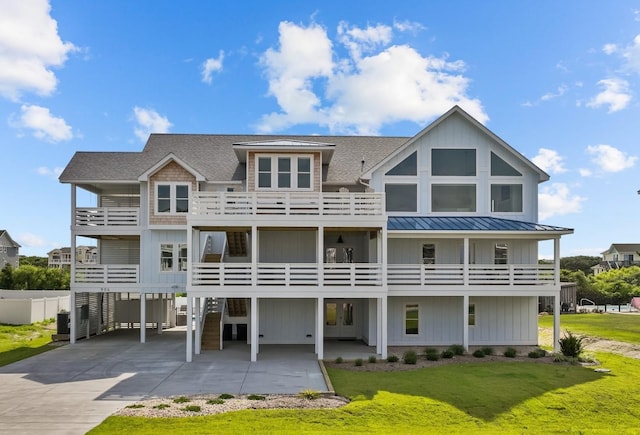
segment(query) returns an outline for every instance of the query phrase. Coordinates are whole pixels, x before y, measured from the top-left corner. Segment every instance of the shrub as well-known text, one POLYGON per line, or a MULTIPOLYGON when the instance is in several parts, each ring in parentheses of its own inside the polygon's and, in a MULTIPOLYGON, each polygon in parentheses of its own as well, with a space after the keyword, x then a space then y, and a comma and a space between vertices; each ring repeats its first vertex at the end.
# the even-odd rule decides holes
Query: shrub
POLYGON ((354 365, 359 367, 363 365, 363 359, 361 358, 357 358, 356 360, 355 358, 354 365))
POLYGON ((409 364, 414 365, 417 363, 417 355, 415 351, 411 350, 408 350, 403 353, 403 361, 405 364, 409 364))
POLYGON ((320 396, 320 392, 315 390, 307 389, 308 390, 304 390, 299 393, 300 397, 302 397, 309 400, 313 400, 319 398, 320 396))
POLYGON ((336 364, 341 364, 343 362, 343 358, 339 356, 339 357, 336 358, 335 361, 336 364))
POLYGON ((528 357, 531 358, 540 358, 546 356, 546 351, 542 349, 537 349, 528 353, 528 357))
POLYGON ((387 362, 392 363, 397 362, 399 361, 399 357, 396 355, 388 355, 387 360, 387 362))
POLYGON ((126 408, 133 409, 135 409, 144 408, 145 406, 141 404, 130 404, 132 405, 127 405, 126 408))
POLYGON ((190 412, 201 412, 201 406, 197 405, 189 405, 185 407, 184 406, 183 411, 190 412))
POLYGON ((371 363, 376 363, 377 361, 377 359, 375 355, 371 355, 370 357, 369 355, 368 362, 371 363))
POLYGON ((454 354, 454 355, 461 356, 459 355, 464 355, 465 351, 465 349, 463 345, 458 344, 454 344, 449 347, 448 350, 452 351, 454 354))
POLYGON ((577 358, 583 350, 583 337, 579 337, 574 335, 569 331, 567 330, 564 336, 559 339, 560 348, 561 352, 564 356, 577 358))
POLYGON ((447 349, 443 351, 442 350, 441 357, 446 359, 450 359, 454 357, 454 352, 449 349, 447 349))
POLYGON ((165 403, 163 403, 153 406, 154 409, 159 409, 161 410, 166 409, 170 407, 170 405, 165 403))
POLYGON ((424 351, 425 356, 427 360, 431 361, 435 361, 439 360, 440 356, 436 348, 426 348, 424 351))
POLYGON ((231 399, 235 397, 232 394, 224 393, 218 396, 219 399, 223 399, 225 400, 227 399, 231 399))
POLYGON ((484 358, 486 354, 484 352, 482 349, 478 349, 474 351, 472 355, 477 358, 484 358))
POLYGON ((246 399, 251 400, 265 400, 265 396, 256 394, 252 394, 246 397, 248 398, 246 399))
POLYGON ((191 401, 191 399, 187 397, 183 396, 181 396, 172 400, 174 401, 172 402, 177 403, 187 403, 191 401))
POLYGON ((216 399, 210 399, 205 402, 209 405, 214 405, 223 404, 224 402, 224 400, 219 398, 214 398, 216 399))
POLYGON ((503 353, 505 357, 513 358, 517 356, 517 351, 516 349, 512 347, 508 347, 503 353))
POLYGON ((494 355, 494 349, 491 347, 484 347, 480 349, 482 350, 482 352, 487 356, 494 355))

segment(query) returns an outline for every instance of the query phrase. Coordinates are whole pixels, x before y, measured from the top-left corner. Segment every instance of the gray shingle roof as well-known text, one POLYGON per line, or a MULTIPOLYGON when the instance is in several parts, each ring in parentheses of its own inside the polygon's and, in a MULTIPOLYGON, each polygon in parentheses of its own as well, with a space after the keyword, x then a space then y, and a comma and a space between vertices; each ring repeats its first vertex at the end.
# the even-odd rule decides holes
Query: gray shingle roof
POLYGON ((109 181, 136 182, 138 177, 171 152, 194 169, 205 176, 208 181, 235 181, 245 179, 245 165, 238 161, 233 149, 233 144, 273 140, 300 141, 335 144, 335 150, 330 165, 324 168, 323 181, 332 184, 348 184, 355 183, 361 174, 372 167, 407 141, 409 137, 316 136, 260 135, 206 135, 184 134, 151 134, 142 152, 77 152, 73 157, 59 178, 62 183, 75 183, 99 181, 109 181))

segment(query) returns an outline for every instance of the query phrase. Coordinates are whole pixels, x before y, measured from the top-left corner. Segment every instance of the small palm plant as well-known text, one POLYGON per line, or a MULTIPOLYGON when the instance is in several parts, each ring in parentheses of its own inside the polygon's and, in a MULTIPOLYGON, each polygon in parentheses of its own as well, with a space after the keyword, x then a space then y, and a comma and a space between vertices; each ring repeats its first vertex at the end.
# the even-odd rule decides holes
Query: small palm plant
POLYGON ((574 358, 578 358, 580 354, 584 350, 583 343, 583 337, 579 337, 573 334, 567 330, 562 338, 560 338, 558 342, 559 342, 561 353, 565 356, 574 358))

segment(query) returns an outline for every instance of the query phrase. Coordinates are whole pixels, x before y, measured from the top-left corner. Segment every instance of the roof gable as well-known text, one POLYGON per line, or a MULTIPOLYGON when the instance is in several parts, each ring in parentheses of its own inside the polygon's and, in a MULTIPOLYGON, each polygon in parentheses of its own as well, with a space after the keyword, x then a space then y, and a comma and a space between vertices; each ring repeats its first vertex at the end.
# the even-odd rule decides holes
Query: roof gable
POLYGON ((18 243, 14 241, 6 230, 0 230, 0 242, 4 239, 9 243, 7 244, 0 243, 0 246, 8 246, 16 248, 20 248, 22 246, 18 244, 18 243))
POLYGON ((406 149, 423 137, 427 135, 450 118, 456 115, 460 116, 478 130, 491 139, 491 141, 497 144, 521 161, 528 167, 538 174, 538 181, 543 182, 549 180, 549 175, 491 131, 461 108, 456 105, 429 125, 384 159, 378 163, 363 175, 364 179, 371 179, 372 173, 384 165, 398 154, 402 153, 406 149))
POLYGON ((331 159, 333 155, 335 147, 333 143, 316 142, 281 138, 282 139, 264 140, 235 143, 232 145, 239 162, 246 162, 247 151, 273 151, 280 152, 285 151, 289 152, 294 151, 318 151, 322 152, 322 157, 323 163, 328 163, 331 159))
POLYGON ((197 181, 206 181, 205 177, 176 156, 172 153, 170 153, 164 157, 138 177, 138 181, 148 181, 150 177, 169 163, 173 161, 191 174, 195 177, 197 181))

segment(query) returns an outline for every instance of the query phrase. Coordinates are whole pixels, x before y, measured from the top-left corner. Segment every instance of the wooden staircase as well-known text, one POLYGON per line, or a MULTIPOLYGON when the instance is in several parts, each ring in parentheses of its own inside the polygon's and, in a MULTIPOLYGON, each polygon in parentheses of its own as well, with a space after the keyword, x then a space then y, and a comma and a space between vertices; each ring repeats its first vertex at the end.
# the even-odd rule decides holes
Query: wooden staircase
POLYGON ((221 258, 221 254, 205 254, 204 258, 204 262, 207 263, 216 263, 220 262, 221 258))
POLYGON ((221 331, 220 330, 222 313, 218 312, 208 313, 205 318, 204 327, 201 340, 201 349, 206 350, 220 350, 221 331))
POLYGON ((247 317, 247 308, 246 299, 242 298, 227 298, 227 305, 228 315, 231 317, 247 317))
POLYGON ((247 236, 246 232, 232 231, 234 232, 227 232, 226 234, 229 256, 234 257, 247 257, 247 236))

